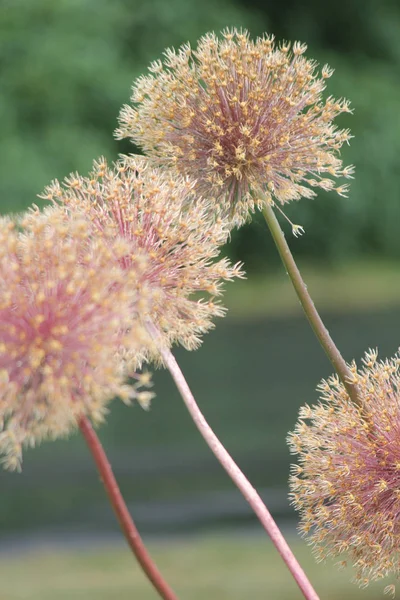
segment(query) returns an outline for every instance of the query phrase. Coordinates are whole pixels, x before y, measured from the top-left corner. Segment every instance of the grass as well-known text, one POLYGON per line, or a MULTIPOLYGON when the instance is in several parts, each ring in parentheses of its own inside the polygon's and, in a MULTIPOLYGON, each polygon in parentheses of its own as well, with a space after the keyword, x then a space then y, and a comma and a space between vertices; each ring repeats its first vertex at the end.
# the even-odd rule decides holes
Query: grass
MULTIPOLYGON (((255 600, 294 600, 303 598, 272 545, 262 537, 214 537, 207 537, 151 544, 151 551, 160 569, 180 598, 187 600, 241 600, 248 598, 255 600)), ((158 597, 126 549, 113 548, 105 550, 70 552, 41 551, 12 558, 0 557, 1 600, 108 600, 113 597, 122 600, 156 600, 158 597)), ((307 572, 321 598, 325 600, 334 600, 383 598, 384 584, 375 585, 365 590, 361 590, 350 582, 350 574, 346 571, 339 571, 331 564, 317 565, 307 547, 297 539, 292 547, 307 572)))

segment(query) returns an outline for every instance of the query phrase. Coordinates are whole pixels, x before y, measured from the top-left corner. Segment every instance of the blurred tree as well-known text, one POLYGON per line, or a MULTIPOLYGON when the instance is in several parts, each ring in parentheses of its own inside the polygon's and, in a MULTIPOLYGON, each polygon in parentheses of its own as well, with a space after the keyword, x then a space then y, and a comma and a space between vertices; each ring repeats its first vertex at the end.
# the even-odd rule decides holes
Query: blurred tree
MULTIPOLYGON (((273 0, 246 0, 245 5, 258 10, 269 18, 270 30, 279 38, 305 41, 309 47, 308 56, 313 56, 321 63, 327 62, 337 71, 328 84, 329 94, 350 99, 355 115, 337 121, 343 126, 350 128, 354 136, 349 148, 342 149, 345 163, 356 165, 356 176, 351 185, 348 199, 339 198, 333 193, 320 193, 314 201, 302 200, 298 203, 288 205, 285 212, 294 222, 305 226, 306 234, 300 239, 291 241, 297 252, 314 260, 329 259, 335 263, 355 255, 376 255, 395 257, 400 256, 400 238, 396 230, 400 217, 399 187, 400 183, 400 162, 398 157, 400 148, 400 81, 398 75, 400 63, 400 5, 398 0, 338 0, 334 2, 321 2, 317 0, 287 0, 283 3, 277 3, 273 0)), ((234 236, 235 244, 232 250, 235 257, 244 258, 250 267, 258 268, 264 260, 264 249, 273 249, 268 241, 261 241, 263 224, 260 219, 246 230, 241 230, 234 236)))
POLYGON ((336 52, 346 54, 352 62, 356 58, 388 60, 396 62, 400 59, 399 16, 399 0, 341 0, 322 2, 318 0, 285 0, 284 4, 275 2, 275 0, 241 0, 242 4, 256 9, 262 14, 267 16, 275 35, 289 39, 301 39, 314 46, 327 47, 336 52))
MULTIPOLYGON (((320 194, 315 201, 304 200, 287 206, 286 212, 293 221, 306 227, 306 236, 293 241, 296 251, 308 257, 338 260, 362 253, 396 256, 400 255, 400 238, 397 233, 400 205, 398 201, 400 133, 400 82, 398 76, 400 60, 400 5, 397 0, 340 0, 322 3, 318 0, 286 0, 285 4, 270 0, 203 0, 200 4, 194 0, 115 0, 111 3, 104 0, 0 0, 0 61, 2 72, 2 92, 0 96, 0 124, 2 132, 3 158, 0 164, 0 200, 2 211, 19 211, 35 200, 35 196, 53 177, 63 177, 73 170, 88 171, 93 158, 103 154, 109 158, 135 150, 129 142, 114 142, 112 135, 120 106, 128 101, 131 82, 168 46, 177 45, 189 40, 194 44, 201 34, 229 26, 248 27, 254 36, 266 31, 275 33, 278 38, 299 39, 309 44, 308 55, 329 63, 338 71, 329 82, 329 93, 350 98, 356 114, 342 118, 341 125, 351 128, 355 137, 343 153, 344 162, 356 164, 356 180, 352 182, 349 200, 333 194, 320 194)), ((261 220, 256 218, 254 223, 235 233, 228 252, 246 261, 248 269, 264 268, 264 255, 271 247, 261 220)))
POLYGON ((144 70, 149 61, 158 57, 166 46, 182 44, 189 39, 193 42, 208 29, 221 29, 227 25, 246 26, 253 30, 256 20, 254 16, 227 0, 216 3, 211 0, 171 0, 167 3, 162 0, 115 0, 111 2, 104 0, 8 0, 1 0, 0 5, 0 61, 2 73, 2 93, 0 99, 0 124, 2 132, 3 158, 0 164, 0 199, 2 211, 18 211, 32 203, 45 184, 55 177, 63 177, 73 170, 88 171, 93 159, 102 153, 114 159, 120 151, 132 151, 132 145, 113 142, 113 135, 120 106, 129 99, 131 81, 144 70))

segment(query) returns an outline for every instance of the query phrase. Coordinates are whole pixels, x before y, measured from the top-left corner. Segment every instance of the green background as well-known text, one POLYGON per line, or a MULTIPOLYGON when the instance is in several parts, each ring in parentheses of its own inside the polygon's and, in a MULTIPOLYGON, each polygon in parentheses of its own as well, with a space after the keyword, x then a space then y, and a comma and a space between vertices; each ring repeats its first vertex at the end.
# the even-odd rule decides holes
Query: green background
MULTIPOLYGON (((0 168, 0 196, 3 209, 18 211, 34 201, 36 196, 51 179, 64 177, 71 171, 87 172, 93 159, 103 154, 112 160, 120 152, 133 150, 131 143, 114 141, 112 135, 120 107, 129 100, 131 82, 167 47, 189 41, 194 45, 199 36, 210 30, 218 31, 227 26, 248 27, 253 36, 266 32, 274 33, 278 39, 300 40, 308 43, 308 56, 329 64, 337 71, 329 83, 328 92, 336 96, 350 98, 355 116, 346 115, 337 123, 351 128, 355 138, 342 152, 345 163, 357 165, 349 199, 321 193, 316 201, 303 201, 288 207, 288 216, 306 228, 307 236, 296 244, 296 251, 312 258, 343 260, 366 253, 397 257, 400 252, 400 238, 397 232, 400 210, 397 198, 400 144, 400 87, 398 74, 400 66, 400 6, 397 0, 339 0, 335 2, 315 0, 287 0, 283 3, 266 0, 233 1, 159 0, 3 0, 0 4, 0 56, 1 72, 0 121, 3 153, 0 168)), ((236 234, 234 241, 234 253, 245 259, 249 267, 262 269, 259 258, 260 248, 270 248, 256 223, 236 234)))
MULTIPOLYGON (((359 358, 369 346, 379 346, 381 355, 393 355, 399 345, 398 331, 400 284, 398 273, 400 204, 398 191, 400 180, 400 5, 396 0, 278 1, 189 0, 1 0, 0 5, 0 129, 1 133, 0 212, 19 212, 32 203, 48 182, 77 170, 85 175, 94 158, 104 154, 111 160, 134 149, 129 142, 116 142, 112 134, 121 104, 128 102, 131 83, 168 46, 195 40, 205 32, 230 26, 247 27, 253 36, 273 32, 278 38, 308 42, 308 56, 330 64, 336 70, 327 92, 350 99, 355 112, 340 119, 340 126, 350 127, 355 137, 343 151, 344 162, 356 164, 356 176, 347 200, 330 193, 289 205, 285 213, 307 231, 300 240, 288 237, 330 329, 346 359, 359 358)), ((290 458, 284 436, 294 425, 299 405, 316 400, 315 385, 332 371, 302 316, 262 220, 256 215, 252 223, 235 232, 226 251, 232 258, 244 260, 249 280, 228 286, 226 303, 231 312, 204 341, 202 348, 195 353, 175 352, 204 412, 236 460, 262 492, 275 516, 291 530, 292 516, 286 497, 290 458)), ((149 413, 114 402, 107 423, 99 432, 139 527, 147 534, 169 535, 229 530, 232 525, 247 532, 255 523, 248 508, 208 451, 187 415, 167 373, 158 372, 154 375, 156 398, 149 413)), ((32 542, 64 540, 66 533, 103 546, 96 536, 117 535, 117 528, 84 444, 77 436, 26 452, 22 475, 0 473, 0 549, 16 548, 14 572, 0 556, 5 572, 14 574, 14 582, 5 593, 7 600, 35 597, 26 589, 13 595, 23 562, 18 553, 26 549, 28 531, 32 542)), ((76 598, 76 590, 63 595, 50 585, 49 597, 76 598)), ((209 555, 219 582, 224 570, 219 570, 211 548, 209 555)), ((253 597, 266 598, 261 578, 253 597)), ((271 591, 271 598, 298 598, 293 590, 286 596, 271 591)), ((355 591, 346 580, 339 597, 355 591)), ((210 598, 226 598, 221 591, 208 593, 210 598)), ((283 570, 280 581, 288 581, 283 570)))

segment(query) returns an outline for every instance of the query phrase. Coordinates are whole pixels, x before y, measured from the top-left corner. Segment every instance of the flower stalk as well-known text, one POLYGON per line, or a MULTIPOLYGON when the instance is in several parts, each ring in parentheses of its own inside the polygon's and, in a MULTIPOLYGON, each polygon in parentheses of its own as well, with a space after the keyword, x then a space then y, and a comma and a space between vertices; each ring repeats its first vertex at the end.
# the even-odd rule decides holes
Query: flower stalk
POLYGON ((212 452, 250 505, 284 561, 303 594, 307 600, 319 600, 318 596, 290 548, 273 518, 260 496, 234 461, 207 422, 198 405, 175 358, 168 347, 160 343, 162 338, 156 327, 148 321, 147 326, 148 330, 158 345, 161 356, 173 379, 179 392, 194 423, 212 452))
POLYGON ((142 568, 147 577, 157 591, 161 598, 165 600, 178 600, 176 595, 163 578, 145 547, 140 535, 130 515, 114 475, 109 461, 100 441, 87 417, 83 416, 79 419, 79 427, 92 455, 111 504, 119 522, 122 531, 132 551, 142 568))
POLYGON ((361 406, 361 404, 357 387, 353 382, 354 377, 339 350, 335 344, 321 318, 316 308, 291 252, 272 206, 270 203, 266 203, 262 211, 267 224, 286 270, 291 280, 305 314, 315 334, 341 380, 345 388, 351 399, 356 405, 361 406))

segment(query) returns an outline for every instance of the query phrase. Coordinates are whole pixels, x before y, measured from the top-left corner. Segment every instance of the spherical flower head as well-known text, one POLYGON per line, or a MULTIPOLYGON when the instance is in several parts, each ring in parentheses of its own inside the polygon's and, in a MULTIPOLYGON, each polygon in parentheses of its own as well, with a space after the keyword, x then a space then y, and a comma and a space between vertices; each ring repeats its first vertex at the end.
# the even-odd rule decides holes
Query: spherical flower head
MULTIPOLYGON (((343 385, 334 376, 318 386, 322 396, 319 404, 311 407, 306 406, 301 409, 298 423, 288 439, 292 452, 299 456, 299 464, 294 466, 290 481, 292 503, 301 514, 300 530, 314 547, 318 559, 343 555, 350 560, 355 570, 355 579, 362 586, 389 575, 400 576, 400 520, 400 354, 387 361, 377 361, 377 353, 372 351, 365 355, 363 368, 359 370, 353 365, 354 382, 358 387, 361 403, 361 408, 352 403, 343 385)), ((391 584, 385 591, 394 591, 391 584)))
POLYGON ((87 178, 72 174, 61 186, 57 181, 46 189, 42 197, 52 200, 64 206, 85 211, 87 218, 94 224, 102 238, 112 240, 117 236, 122 236, 129 243, 130 251, 120 263, 127 272, 141 266, 138 294, 147 301, 135 307, 143 323, 151 322, 163 335, 163 342, 168 345, 178 342, 189 350, 198 347, 202 335, 213 326, 212 318, 224 315, 224 308, 214 299, 221 294, 223 281, 242 276, 240 265, 231 266, 227 259, 214 261, 229 234, 223 222, 210 216, 207 202, 193 204, 193 183, 183 178, 167 175, 151 167, 143 160, 125 158, 110 168, 104 159, 95 162, 93 170, 87 178))
POLYGON ((264 36, 252 42, 247 31, 224 31, 222 41, 212 33, 200 38, 196 51, 184 44, 177 52, 173 49, 166 49, 164 62, 156 61, 149 68, 150 74, 139 78, 133 83, 132 106, 124 106, 119 117, 120 127, 116 133, 118 138, 129 137, 144 150, 155 163, 196 180, 197 191, 220 205, 232 225, 240 225, 257 206, 262 207, 267 202, 285 203, 303 196, 309 198, 316 195, 313 188, 334 189, 343 196, 347 190, 347 185, 335 186, 334 177, 351 177, 353 167, 343 168, 339 155, 340 147, 351 138, 348 130, 338 129, 332 122, 341 112, 350 112, 348 101, 322 97, 326 80, 334 72, 326 65, 319 74, 316 62, 303 57, 306 46, 297 42, 291 47, 287 42, 275 47, 273 37, 264 36))
POLYGON ((126 275, 113 261, 112 257, 126 255, 126 243, 117 239, 112 246, 90 238, 91 224, 81 217, 67 218, 63 209, 49 208, 42 213, 36 211, 28 213, 18 228, 10 219, 0 218, 0 453, 7 468, 16 470, 20 467, 23 445, 33 445, 45 438, 54 438, 68 434, 81 415, 87 415, 96 423, 102 420, 108 403, 113 397, 118 396, 127 401, 136 395, 135 389, 125 383, 125 365, 117 353, 126 346, 131 350, 140 331, 139 324, 132 324, 131 306, 134 300, 125 288, 126 275))

